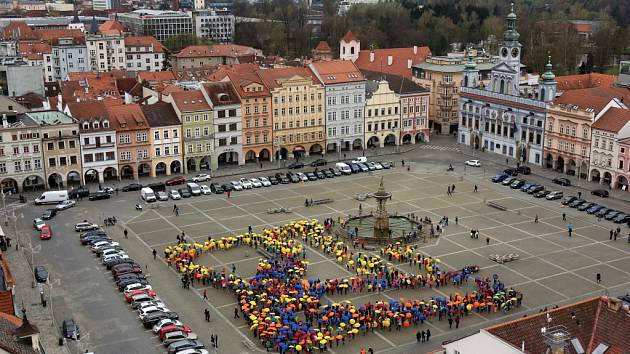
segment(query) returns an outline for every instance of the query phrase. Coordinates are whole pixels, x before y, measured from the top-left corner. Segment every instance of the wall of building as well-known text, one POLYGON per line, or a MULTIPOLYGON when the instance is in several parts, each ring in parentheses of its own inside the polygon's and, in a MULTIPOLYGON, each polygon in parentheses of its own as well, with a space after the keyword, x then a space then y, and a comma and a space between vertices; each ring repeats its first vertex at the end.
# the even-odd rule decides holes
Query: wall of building
POLYGON ((444 350, 444 354, 473 354, 484 353, 507 354, 523 354, 520 350, 489 334, 482 329, 480 332, 470 336, 443 345, 444 350))

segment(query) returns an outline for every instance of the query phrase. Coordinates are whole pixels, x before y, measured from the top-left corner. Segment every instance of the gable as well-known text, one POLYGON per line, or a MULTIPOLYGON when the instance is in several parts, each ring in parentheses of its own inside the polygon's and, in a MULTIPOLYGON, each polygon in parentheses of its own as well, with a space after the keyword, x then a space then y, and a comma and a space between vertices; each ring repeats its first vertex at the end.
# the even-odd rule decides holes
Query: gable
POLYGON ((503 62, 500 62, 492 68, 492 71, 496 71, 513 74, 517 72, 512 68, 503 62))
POLYGON ((243 90, 246 92, 258 92, 263 90, 263 86, 257 83, 250 83, 243 86, 243 90))

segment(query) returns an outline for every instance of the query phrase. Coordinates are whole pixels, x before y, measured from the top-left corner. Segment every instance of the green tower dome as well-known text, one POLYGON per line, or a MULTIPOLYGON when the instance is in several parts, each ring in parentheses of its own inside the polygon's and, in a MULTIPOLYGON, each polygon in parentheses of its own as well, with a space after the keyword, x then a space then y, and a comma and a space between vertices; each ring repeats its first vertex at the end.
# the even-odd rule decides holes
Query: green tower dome
POLYGON ((472 55, 470 55, 469 54, 468 59, 465 65, 465 69, 470 71, 471 70, 476 70, 476 68, 477 64, 472 55))
POLYGON ((549 59, 548 62, 545 66, 545 71, 541 76, 543 80, 548 82, 556 80, 555 79, 555 75, 553 72, 553 67, 551 63, 551 58, 549 55, 549 59))
POLYGON ((507 28, 503 35, 504 41, 509 42, 518 42, 520 35, 517 30, 517 16, 514 11, 514 5, 512 2, 510 12, 507 16, 507 28))

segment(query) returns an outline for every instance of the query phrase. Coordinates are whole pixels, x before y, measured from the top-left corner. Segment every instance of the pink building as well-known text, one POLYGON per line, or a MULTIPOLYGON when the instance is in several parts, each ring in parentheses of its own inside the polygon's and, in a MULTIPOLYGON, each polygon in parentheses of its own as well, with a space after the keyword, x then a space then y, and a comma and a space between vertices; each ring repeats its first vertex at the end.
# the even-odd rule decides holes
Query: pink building
POLYGON ((617 173, 617 179, 616 184, 617 188, 628 191, 630 176, 630 137, 618 140, 618 150, 617 173))

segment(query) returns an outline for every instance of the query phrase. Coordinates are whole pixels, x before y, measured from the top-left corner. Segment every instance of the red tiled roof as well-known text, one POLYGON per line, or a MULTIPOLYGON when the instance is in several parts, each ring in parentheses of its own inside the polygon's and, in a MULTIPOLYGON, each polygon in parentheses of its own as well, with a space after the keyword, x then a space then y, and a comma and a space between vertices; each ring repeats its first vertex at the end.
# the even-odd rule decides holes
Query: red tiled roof
POLYGON ((211 101, 214 107, 224 105, 229 105, 240 104, 241 102, 235 88, 231 82, 213 82, 211 83, 203 83, 203 89, 211 101))
MULTIPOLYGON (((627 353, 630 349, 630 313, 628 309, 620 306, 616 311, 610 307, 608 297, 597 297, 565 306, 543 313, 539 313, 485 329, 489 333, 502 339, 519 349, 524 345, 525 353, 539 354, 547 352, 548 345, 544 343, 545 338, 541 332, 541 328, 549 328, 555 326, 563 326, 572 338, 577 338, 582 346, 586 353, 591 353, 601 343, 605 343, 610 347, 606 353, 627 353), (547 316, 552 319, 550 323, 547 316)), ((576 353, 571 344, 565 347, 565 353, 572 354, 576 353)))
POLYGON ((357 67, 351 61, 343 60, 333 60, 333 61, 310 63, 309 68, 316 72, 318 77, 323 84, 334 84, 343 83, 364 81, 365 79, 363 75, 357 67))
POLYGON ((0 291, 0 313, 5 313, 9 314, 14 315, 14 307, 12 295, 10 291, 0 291))
POLYGON ((617 132, 627 124, 630 120, 630 109, 624 109, 611 107, 600 117, 592 125, 592 129, 605 130, 611 132, 617 132))
POLYGON ((302 67, 285 67, 287 68, 268 69, 262 70, 258 70, 257 74, 268 89, 271 90, 280 87, 279 81, 285 80, 295 76, 307 77, 311 78, 312 82, 318 83, 319 81, 316 77, 312 71, 302 67))
POLYGON ((593 24, 591 23, 575 23, 577 24, 573 24, 573 28, 578 32, 587 33, 592 33, 593 31, 593 24))
POLYGON ((227 75, 232 83, 236 89, 240 97, 256 97, 269 96, 270 94, 262 79, 254 73, 240 73, 228 72, 227 75), (251 90, 247 91, 246 88, 253 84, 257 84, 261 85, 261 89, 256 91, 251 90))
POLYGON ((361 50, 357 59, 354 63, 359 69, 386 73, 411 78, 412 74, 411 66, 424 62, 431 52, 429 47, 424 46, 422 47, 396 48, 377 49, 371 50, 361 50), (371 62, 371 53, 374 53, 374 60, 371 62), (388 63, 391 56, 391 65, 388 63))
POLYGON ((611 75, 596 73, 587 73, 589 74, 584 74, 560 76, 556 76, 557 87, 559 91, 564 91, 596 87, 610 87, 615 83, 616 79, 615 75, 611 75))
POLYGON ((19 53, 30 60, 43 60, 43 54, 48 54, 52 53, 52 48, 48 43, 44 42, 19 42, 18 47, 19 53))
POLYGON ((320 41, 316 47, 315 50, 318 51, 330 51, 332 50, 327 41, 320 41))
POLYGON ((169 95, 174 92, 180 92, 185 91, 184 89, 176 85, 172 84, 168 84, 163 87, 162 91, 161 91, 163 95, 169 95))
POLYGON ((592 108, 597 115, 613 98, 624 99, 625 102, 630 102, 630 89, 617 87, 609 87, 599 86, 590 88, 580 89, 565 91, 558 97, 554 100, 554 104, 570 104, 578 107, 584 109, 592 108))
MULTIPOLYGON (((91 101, 84 101, 78 102, 70 101, 66 103, 66 106, 70 112, 71 116, 81 121, 89 121, 95 118, 108 118, 108 113, 105 106, 104 102, 100 100, 95 100, 91 101)), ((105 129, 106 130, 113 130, 113 128, 105 129)))
POLYGON ((113 125, 117 131, 128 131, 149 129, 149 125, 139 104, 124 104, 126 105, 106 106, 106 109, 113 125))
POLYGON ((355 35, 350 31, 348 31, 341 39, 341 41, 349 42, 354 40, 355 41, 359 41, 355 35))
POLYGON ((41 40, 50 41, 62 37, 83 38, 83 42, 84 44, 85 37, 84 33, 77 29, 46 29, 42 30, 36 30, 40 35, 41 40))
POLYGON ((120 33, 125 31, 124 27, 120 22, 112 20, 108 20, 99 26, 99 31, 103 33, 108 32, 112 33, 115 32, 120 33))
POLYGON ((125 47, 137 47, 141 46, 144 47, 153 46, 153 53, 161 53, 165 52, 165 48, 155 37, 149 36, 129 36, 125 38, 125 47))
POLYGON ((38 40, 40 37, 38 32, 32 28, 27 25, 24 21, 11 21, 7 26, 2 29, 1 35, 2 39, 10 39, 31 40, 38 40))
POLYGON ((173 98, 175 104, 180 112, 188 112, 206 110, 210 110, 211 108, 200 90, 187 90, 189 91, 173 92, 169 95, 173 98))
POLYGON ((137 78, 139 82, 145 80, 149 82, 155 82, 160 83, 164 81, 175 81, 176 79, 174 73, 171 71, 162 71, 154 72, 146 71, 142 71, 137 73, 137 78))
POLYGON ((215 44, 213 45, 192 45, 185 48, 175 55, 175 57, 182 58, 211 57, 237 57, 249 54, 254 54, 258 51, 251 47, 233 44, 215 44))

